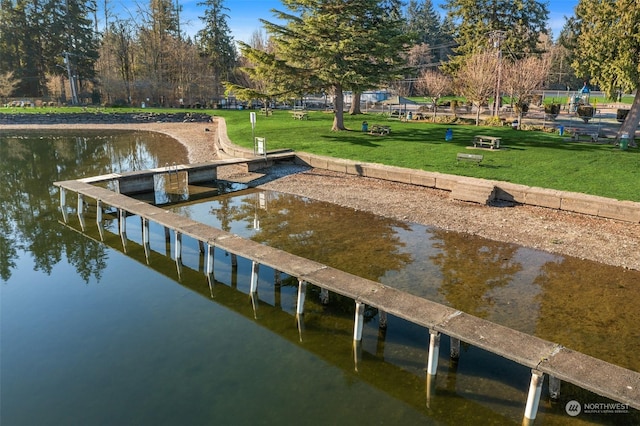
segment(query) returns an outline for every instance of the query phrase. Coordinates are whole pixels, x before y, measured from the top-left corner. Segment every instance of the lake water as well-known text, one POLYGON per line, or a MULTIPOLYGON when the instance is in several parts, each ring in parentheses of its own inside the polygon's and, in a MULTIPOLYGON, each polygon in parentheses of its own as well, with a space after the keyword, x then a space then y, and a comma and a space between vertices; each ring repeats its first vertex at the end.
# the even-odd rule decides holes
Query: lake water
MULTIPOLYGON (((303 325, 295 321, 297 280, 261 267, 257 301, 249 297, 250 262, 240 258, 235 269, 228 254, 216 249, 214 281, 206 278, 196 242, 186 240, 182 265, 176 264, 161 227, 151 225, 151 251, 141 245, 140 219, 131 216, 127 221, 128 240, 123 244, 114 221, 107 216, 103 236, 91 221, 83 233, 75 216, 63 223, 53 181, 188 162, 185 148, 165 136, 141 132, 0 132, 1 203, 0 264, 1 292, 0 424, 5 425, 82 425, 321 424, 521 424, 531 371, 464 343, 459 363, 448 361, 448 339, 443 338, 435 392, 427 403, 425 373, 429 331, 390 316, 387 332, 378 331, 376 310, 368 309, 362 348, 352 349, 353 301, 332 295, 328 306, 319 302, 319 289, 309 286, 303 325)), ((250 189, 224 194, 238 185, 220 184, 220 196, 166 206, 173 211, 211 225, 462 310, 469 313, 538 336, 634 370, 640 371, 639 273, 394 220, 289 195, 250 189)), ((625 414, 567 416, 564 408, 567 401, 600 402, 605 399, 565 383, 557 403, 544 393, 536 424, 638 424, 638 411, 625 414)))

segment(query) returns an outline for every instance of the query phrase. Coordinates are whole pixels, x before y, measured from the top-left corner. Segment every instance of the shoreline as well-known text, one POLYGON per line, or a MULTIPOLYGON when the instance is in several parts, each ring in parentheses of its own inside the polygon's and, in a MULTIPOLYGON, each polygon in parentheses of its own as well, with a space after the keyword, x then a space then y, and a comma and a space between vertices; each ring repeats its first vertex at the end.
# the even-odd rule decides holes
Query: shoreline
MULTIPOLYGON (((364 177, 347 175, 320 169, 310 169, 299 173, 288 174, 257 186, 261 188, 303 196, 355 209, 369 211, 378 215, 448 230, 476 235, 492 240, 515 244, 556 254, 571 256, 613 266, 640 271, 640 225, 636 224, 546 208, 518 205, 510 207, 493 207, 449 199, 446 191, 364 177)), ((172 137, 187 148, 190 164, 214 160, 227 155, 219 152, 216 144, 218 124, 214 123, 149 123, 22 125, 0 125, 0 131, 6 129, 61 129, 65 130, 99 129, 152 131, 162 133, 172 137)))

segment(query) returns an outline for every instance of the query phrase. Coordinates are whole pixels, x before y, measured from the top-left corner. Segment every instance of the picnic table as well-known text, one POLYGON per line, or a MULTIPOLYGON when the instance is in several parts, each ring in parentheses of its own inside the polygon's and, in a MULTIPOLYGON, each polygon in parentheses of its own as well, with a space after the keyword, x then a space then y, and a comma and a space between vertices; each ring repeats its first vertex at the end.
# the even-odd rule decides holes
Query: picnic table
POLYGON ((593 142, 598 142, 598 132, 586 129, 574 128, 566 128, 567 131, 571 132, 572 136, 571 137, 572 140, 577 141, 582 137, 589 139, 593 142))
POLYGON ((385 125, 373 124, 370 129, 369 133, 373 135, 386 135, 390 134, 390 126, 385 125))
POLYGON ((302 120, 305 119, 305 120, 308 119, 308 114, 306 111, 302 110, 293 110, 295 111, 291 111, 292 117, 294 119, 302 120))
POLYGON ((473 147, 488 147, 491 149, 500 149, 501 137, 498 137, 479 135, 474 136, 473 147))
POLYGON ((265 107, 260 109, 260 114, 263 115, 268 116, 272 115, 272 109, 270 108, 265 107))

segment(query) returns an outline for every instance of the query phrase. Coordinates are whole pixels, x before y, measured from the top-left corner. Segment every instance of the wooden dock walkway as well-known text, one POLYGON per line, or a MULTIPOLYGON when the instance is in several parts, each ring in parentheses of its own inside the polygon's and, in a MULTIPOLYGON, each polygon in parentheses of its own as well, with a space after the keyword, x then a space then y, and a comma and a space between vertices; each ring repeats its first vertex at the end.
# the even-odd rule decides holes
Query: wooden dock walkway
MULTIPOLYGON (((148 239, 148 221, 155 222, 174 232, 175 259, 180 259, 183 234, 200 242, 201 249, 206 248, 207 264, 211 263, 212 248, 216 247, 250 260, 252 264, 251 293, 257 291, 257 271, 259 265, 264 265, 298 278, 299 288, 297 313, 302 314, 304 307, 304 288, 308 283, 353 299, 357 305, 354 329, 354 341, 361 341, 364 305, 368 305, 429 329, 430 335, 429 357, 427 370, 428 376, 435 376, 439 352, 439 341, 441 334, 448 335, 452 342, 452 356, 459 354, 459 342, 463 341, 532 369, 531 384, 525 410, 525 421, 535 420, 544 374, 550 375, 550 389, 559 391, 560 381, 565 381, 636 409, 640 409, 640 373, 626 369, 569 349, 557 344, 478 318, 460 311, 327 266, 226 232, 104 188, 92 185, 90 179, 54 182, 60 190, 60 200, 64 217, 66 210, 66 192, 78 193, 77 214, 82 217, 86 198, 94 199, 97 204, 97 221, 101 223, 103 205, 108 205, 118 210, 120 219, 130 215, 140 215, 148 239)), ((120 233, 126 233, 125 220, 120 220, 120 233)))

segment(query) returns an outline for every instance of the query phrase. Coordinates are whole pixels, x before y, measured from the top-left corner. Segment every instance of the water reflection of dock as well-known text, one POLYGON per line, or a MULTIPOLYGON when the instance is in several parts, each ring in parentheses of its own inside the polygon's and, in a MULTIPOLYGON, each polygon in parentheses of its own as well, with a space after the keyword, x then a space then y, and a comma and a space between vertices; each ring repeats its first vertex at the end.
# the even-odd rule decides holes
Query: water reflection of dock
MULTIPOLYGON (((250 294, 255 295, 257 291, 259 266, 264 265, 298 279, 297 315, 303 315, 307 283, 355 300, 356 315, 352 338, 356 344, 362 340, 365 305, 430 329, 430 341, 427 377, 434 377, 437 370, 441 333, 451 337, 452 356, 458 356, 460 341, 496 354, 532 369, 531 384, 525 410, 525 417, 532 420, 536 415, 544 374, 549 375, 552 390, 556 390, 560 379, 635 408, 640 408, 640 374, 567 349, 561 346, 481 319, 462 312, 338 270, 237 236, 164 210, 121 194, 80 181, 55 182, 60 189, 62 212, 67 220, 66 191, 78 193, 77 214, 84 229, 85 197, 96 200, 98 229, 102 227, 102 212, 104 203, 118 210, 119 222, 118 230, 124 242, 126 238, 126 215, 138 215, 142 222, 142 242, 146 252, 149 242, 149 222, 152 221, 164 227, 168 236, 172 230, 174 237, 174 256, 177 263, 181 263, 183 235, 198 241, 206 275, 213 274, 213 250, 218 248, 251 261, 250 294)), ((210 173, 204 179, 211 179, 210 173)))

